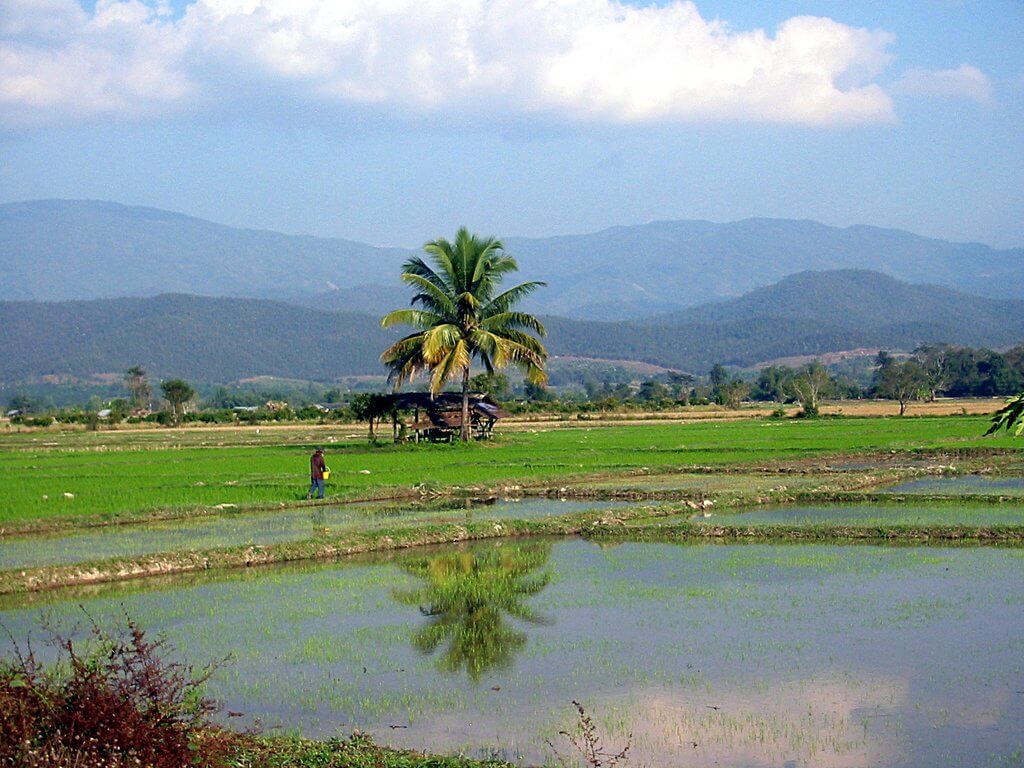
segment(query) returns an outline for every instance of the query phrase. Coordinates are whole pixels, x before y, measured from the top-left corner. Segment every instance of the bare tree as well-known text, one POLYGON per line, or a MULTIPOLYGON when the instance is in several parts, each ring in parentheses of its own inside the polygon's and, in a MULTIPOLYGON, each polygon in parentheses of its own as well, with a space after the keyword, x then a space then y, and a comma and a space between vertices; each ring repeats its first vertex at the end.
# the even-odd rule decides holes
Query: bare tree
POLYGON ((822 363, 816 360, 804 366, 792 380, 790 386, 793 397, 801 404, 804 416, 815 416, 819 413, 820 401, 834 390, 834 381, 822 363))
POLYGON ((938 343, 940 344, 924 344, 917 347, 914 351, 914 359, 920 366, 924 375, 925 384, 927 388, 929 401, 934 401, 938 393, 943 390, 949 385, 950 371, 950 355, 953 350, 951 345, 938 343))

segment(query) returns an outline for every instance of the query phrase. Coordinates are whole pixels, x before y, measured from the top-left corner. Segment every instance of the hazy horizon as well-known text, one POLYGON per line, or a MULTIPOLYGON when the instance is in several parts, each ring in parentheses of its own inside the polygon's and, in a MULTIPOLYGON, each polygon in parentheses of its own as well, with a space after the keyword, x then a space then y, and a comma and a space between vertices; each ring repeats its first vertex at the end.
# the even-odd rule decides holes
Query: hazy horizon
MULTIPOLYGON (((679 218, 673 219, 652 219, 643 221, 611 223, 596 229, 584 231, 570 231, 547 234, 525 235, 518 232, 484 233, 504 239, 519 239, 540 240, 564 237, 576 237, 592 235, 612 230, 647 226, 662 223, 707 223, 715 225, 727 225, 755 221, 807 222, 841 230, 860 228, 900 231, 913 235, 963 245, 982 245, 998 251, 1024 249, 1024 243, 1006 246, 997 246, 979 240, 950 240, 896 227, 883 227, 867 222, 857 222, 846 225, 833 225, 816 219, 801 217, 748 216, 741 218, 725 220, 679 218)), ((422 248, 423 243, 395 243, 362 241, 345 235, 320 235, 312 232, 275 229, 258 225, 236 225, 215 219, 188 213, 184 211, 130 203, 115 200, 91 198, 39 198, 0 202, 0 206, 56 202, 112 204, 129 208, 149 209, 183 216, 234 229, 271 232, 290 236, 345 240, 377 248, 415 251, 422 248)), ((439 233, 444 237, 449 233, 439 233)))

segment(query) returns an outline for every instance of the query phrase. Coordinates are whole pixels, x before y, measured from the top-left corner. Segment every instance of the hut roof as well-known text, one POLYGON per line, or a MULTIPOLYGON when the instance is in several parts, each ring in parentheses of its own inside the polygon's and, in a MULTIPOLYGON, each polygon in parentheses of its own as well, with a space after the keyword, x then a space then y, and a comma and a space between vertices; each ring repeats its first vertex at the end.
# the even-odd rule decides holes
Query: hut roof
MULTIPOLYGON (((460 393, 443 392, 435 396, 428 392, 411 392, 388 395, 389 405, 396 410, 412 410, 418 408, 427 412, 436 421, 444 413, 444 423, 451 424, 452 415, 456 417, 457 422, 454 426, 461 425, 461 417, 462 397, 460 393)), ((486 418, 499 419, 509 415, 488 393, 470 393, 469 398, 470 410, 486 418)))

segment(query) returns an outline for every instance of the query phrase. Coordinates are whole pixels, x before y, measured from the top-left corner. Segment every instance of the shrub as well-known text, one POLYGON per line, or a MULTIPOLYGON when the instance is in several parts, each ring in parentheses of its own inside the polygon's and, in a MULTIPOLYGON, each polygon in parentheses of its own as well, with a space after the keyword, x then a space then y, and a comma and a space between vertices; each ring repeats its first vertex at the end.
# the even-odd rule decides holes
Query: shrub
POLYGON ((57 649, 57 660, 46 669, 38 662, 30 643, 25 651, 16 645, 13 659, 0 661, 0 766, 31 766, 41 768, 68 768, 72 766, 178 768, 189 765, 206 766, 220 765, 231 738, 208 723, 214 704, 201 695, 201 688, 215 667, 211 666, 196 675, 191 668, 169 660, 164 640, 147 640, 144 631, 128 618, 126 628, 113 635, 93 624, 87 641, 76 641, 51 631, 51 644, 57 649))
POLYGON ((54 424, 54 418, 49 415, 32 416, 30 415, 20 415, 12 418, 12 423, 20 424, 25 426, 34 427, 46 427, 54 424))

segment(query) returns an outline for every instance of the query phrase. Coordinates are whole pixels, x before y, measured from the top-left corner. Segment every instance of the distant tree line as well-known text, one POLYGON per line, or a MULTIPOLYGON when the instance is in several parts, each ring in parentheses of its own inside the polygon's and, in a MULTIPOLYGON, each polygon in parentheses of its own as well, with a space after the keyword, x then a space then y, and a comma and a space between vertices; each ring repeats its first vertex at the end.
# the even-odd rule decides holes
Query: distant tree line
MULTIPOLYGON (((902 413, 910 402, 940 397, 976 397, 1011 396, 1024 391, 1024 344, 1003 352, 942 344, 920 345, 911 355, 881 351, 875 358, 868 377, 857 379, 816 361, 800 366, 768 365, 754 375, 716 364, 704 376, 672 371, 641 377, 619 366, 602 371, 580 368, 557 389, 524 381, 515 383, 503 372, 479 373, 470 379, 470 390, 488 393, 514 413, 545 412, 586 414, 621 409, 652 411, 715 403, 733 408, 747 400, 800 406, 801 415, 816 416, 823 399, 885 398, 898 402, 902 413)), ((375 428, 385 417, 373 392, 348 392, 339 387, 308 382, 283 382, 267 388, 249 385, 219 386, 201 397, 192 385, 179 379, 164 380, 154 387, 142 366, 132 366, 123 374, 123 396, 102 398, 94 396, 80 406, 58 409, 41 397, 18 391, 7 399, 7 409, 17 411, 16 420, 26 424, 81 423, 94 428, 99 422, 150 421, 170 425, 177 423, 252 423, 289 420, 373 422, 375 428), (155 400, 154 390, 163 396, 155 400)))

